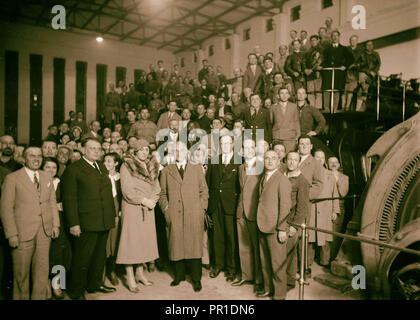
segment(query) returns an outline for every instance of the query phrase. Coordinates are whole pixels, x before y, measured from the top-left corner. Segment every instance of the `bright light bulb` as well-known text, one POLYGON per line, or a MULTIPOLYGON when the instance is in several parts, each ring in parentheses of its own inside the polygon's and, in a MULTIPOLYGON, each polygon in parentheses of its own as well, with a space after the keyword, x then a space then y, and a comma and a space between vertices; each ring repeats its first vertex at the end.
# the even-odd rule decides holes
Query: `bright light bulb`
POLYGON ((103 42, 103 38, 99 36, 96 38, 96 41, 100 43, 103 42))

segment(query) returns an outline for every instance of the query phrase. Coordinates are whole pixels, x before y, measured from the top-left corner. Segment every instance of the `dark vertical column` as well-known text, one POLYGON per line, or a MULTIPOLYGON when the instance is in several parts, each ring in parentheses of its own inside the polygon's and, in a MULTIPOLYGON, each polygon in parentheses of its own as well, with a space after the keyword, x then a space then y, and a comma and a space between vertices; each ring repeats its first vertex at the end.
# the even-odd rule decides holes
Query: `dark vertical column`
POLYGON ((103 112, 104 102, 106 91, 107 66, 108 65, 98 64, 96 66, 96 72, 97 94, 97 106, 96 113, 97 115, 96 119, 100 120, 103 112))
POLYGON ((139 79, 141 74, 143 70, 141 69, 135 69, 134 72, 134 83, 136 83, 138 79, 139 79))
POLYGON ((19 59, 18 52, 5 50, 5 55, 5 97, 5 108, 4 112, 5 120, 4 122, 5 128, 4 132, 13 136, 17 142, 17 131, 18 109, 18 82, 19 78, 18 77, 19 73, 18 69, 19 65, 19 59))
POLYGON ((84 113, 85 116, 86 114, 86 102, 87 80, 87 62, 81 61, 76 61, 76 112, 80 111, 84 113))
POLYGON ((65 59, 61 58, 54 58, 53 66, 54 70, 53 105, 53 120, 55 124, 63 123, 65 119, 65 59))
POLYGON ((115 87, 117 87, 120 80, 121 81, 125 84, 126 74, 126 68, 124 67, 117 66, 116 69, 116 80, 115 87))
POLYGON ((30 54, 30 131, 30 144, 40 144, 42 140, 42 125, 41 127, 42 119, 42 87, 43 89, 42 80, 42 59, 43 59, 42 55, 34 54, 30 54))

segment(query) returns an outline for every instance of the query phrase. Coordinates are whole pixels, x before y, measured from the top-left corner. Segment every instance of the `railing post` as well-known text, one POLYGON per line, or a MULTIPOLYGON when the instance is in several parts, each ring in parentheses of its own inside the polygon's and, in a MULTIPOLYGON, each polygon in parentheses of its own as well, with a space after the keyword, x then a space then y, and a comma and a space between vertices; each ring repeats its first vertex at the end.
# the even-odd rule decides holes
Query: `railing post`
POLYGON ((377 88, 377 111, 376 109, 377 113, 377 122, 379 121, 380 107, 380 77, 378 73, 377 77, 378 75, 377 88))
POLYGON ((330 113, 332 114, 334 113, 333 109, 334 105, 334 91, 335 73, 335 69, 333 66, 332 71, 332 82, 331 89, 330 106, 330 113))
POLYGON ((402 121, 405 121, 406 104, 406 82, 404 81, 402 81, 403 85, 403 100, 402 117, 402 121))
POLYGON ((306 260, 306 225, 304 222, 301 226, 302 230, 301 240, 301 244, 300 248, 301 252, 300 257, 301 257, 300 262, 300 268, 299 287, 299 300, 304 300, 304 296, 305 276, 305 269, 307 261, 306 260))

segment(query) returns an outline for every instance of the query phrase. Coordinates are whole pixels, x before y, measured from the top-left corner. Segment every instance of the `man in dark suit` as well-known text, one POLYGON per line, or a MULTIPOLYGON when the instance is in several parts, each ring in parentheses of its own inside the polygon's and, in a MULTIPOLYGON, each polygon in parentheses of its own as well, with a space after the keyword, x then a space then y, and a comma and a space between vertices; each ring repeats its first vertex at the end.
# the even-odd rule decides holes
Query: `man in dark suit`
POLYGON ((62 198, 66 222, 74 239, 72 266, 72 272, 68 290, 69 296, 73 299, 85 299, 84 294, 85 289, 90 293, 100 292, 105 293, 114 292, 115 288, 104 286, 103 275, 106 259, 106 246, 109 230, 113 228, 117 219, 112 192, 112 185, 107 170, 103 164, 99 162, 101 155, 101 144, 93 137, 83 141, 83 157, 69 166, 64 173, 62 181, 62 198))
POLYGON ((243 88, 250 88, 253 93, 259 93, 262 89, 263 84, 263 80, 262 76, 263 76, 261 67, 258 65, 258 61, 257 57, 255 53, 250 53, 248 56, 248 62, 249 62, 243 78, 243 88))
POLYGON ((223 97, 219 97, 217 101, 217 106, 218 108, 216 112, 217 112, 219 118, 225 118, 225 114, 228 113, 232 113, 231 107, 228 105, 226 105, 226 102, 224 98, 223 97))
POLYGON ((292 77, 293 83, 293 89, 295 93, 298 88, 305 87, 304 69, 305 71, 305 54, 300 50, 301 46, 299 39, 292 42, 293 46, 293 51, 286 60, 285 65, 285 70, 288 76, 292 77))
POLYGON ((214 157, 207 173, 207 181, 210 197, 209 202, 208 213, 212 216, 214 224, 213 235, 215 258, 215 265, 209 276, 215 279, 224 268, 227 281, 234 281, 236 276, 237 266, 236 259, 237 255, 236 234, 236 222, 235 215, 239 193, 239 185, 238 172, 239 166, 237 157, 234 156, 234 144, 231 136, 223 136, 220 141, 222 153, 217 159, 219 163, 214 163, 214 157))
POLYGON ((258 202, 258 190, 261 174, 263 170, 263 164, 260 160, 257 164, 256 153, 256 148, 255 141, 250 139, 246 139, 243 144, 245 162, 239 168, 239 180, 241 192, 240 193, 237 211, 237 219, 238 239, 240 260, 241 272, 240 278, 232 283, 233 286, 240 286, 247 282, 254 281, 254 291, 261 291, 263 280, 260 259, 258 236, 258 230, 256 222, 256 218, 258 202))
POLYGON ((251 102, 251 106, 244 111, 244 119, 245 129, 252 129, 252 138, 256 137, 256 129, 263 129, 264 137, 260 137, 269 143, 271 143, 272 137, 272 128, 270 119, 270 115, 269 111, 261 106, 261 97, 257 94, 253 94, 250 98, 251 102))
POLYGON ((197 111, 198 117, 196 121, 199 124, 200 128, 204 130, 209 134, 211 129, 211 122, 209 118, 207 117, 206 112, 205 106, 202 104, 198 104, 197 107, 197 111))
POLYGON ((289 229, 288 218, 291 206, 291 185, 288 179, 279 169, 280 163, 280 159, 277 153, 273 149, 266 152, 264 159, 265 173, 260 180, 259 191, 259 199, 257 213, 257 223, 259 230, 259 238, 261 262, 264 281, 264 290, 257 292, 257 297, 266 297, 272 295, 274 299, 286 299, 287 286, 286 263, 287 253, 286 249, 289 229))
MULTIPOLYGON (((340 33, 337 29, 332 32, 332 44, 327 47, 323 52, 322 65, 323 68, 339 68, 334 71, 334 89, 339 91, 334 91, 333 100, 333 107, 334 113, 337 109, 340 95, 339 93, 344 91, 346 79, 346 70, 353 62, 353 56, 346 47, 340 44, 340 33)), ((332 90, 332 70, 323 70, 322 75, 322 90, 332 90)), ((330 112, 331 98, 331 92, 324 91, 324 109, 326 112, 330 112)))

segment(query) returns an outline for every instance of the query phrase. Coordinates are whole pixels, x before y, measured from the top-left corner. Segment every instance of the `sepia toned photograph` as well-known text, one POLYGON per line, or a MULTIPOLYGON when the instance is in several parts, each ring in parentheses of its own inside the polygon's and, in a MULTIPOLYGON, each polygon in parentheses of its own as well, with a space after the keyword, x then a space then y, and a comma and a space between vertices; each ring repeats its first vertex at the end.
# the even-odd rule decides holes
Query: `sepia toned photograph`
POLYGON ((13 300, 147 300, 142 304, 153 316, 207 319, 218 316, 256 318, 281 305, 265 302, 270 300, 365 301, 420 301, 420 0, 5 0, 0 5, 0 303, 6 307, 13 300))

